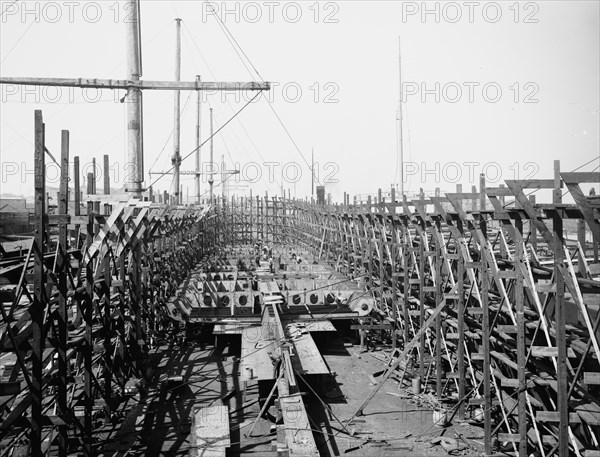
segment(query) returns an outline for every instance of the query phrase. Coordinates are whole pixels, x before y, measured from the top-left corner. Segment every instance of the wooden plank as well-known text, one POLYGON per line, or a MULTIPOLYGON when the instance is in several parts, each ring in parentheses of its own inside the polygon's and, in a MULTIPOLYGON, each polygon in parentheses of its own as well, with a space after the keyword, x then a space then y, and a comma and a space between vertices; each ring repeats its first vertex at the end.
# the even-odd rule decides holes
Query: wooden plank
POLYGON ((501 332, 509 334, 517 333, 517 326, 515 325, 503 325, 501 324, 496 327, 499 332, 501 332))
POLYGON ((481 307, 474 307, 470 306, 472 307, 466 307, 466 311, 468 314, 477 315, 482 315, 483 313, 483 308, 481 307))
POLYGON ((231 446, 230 439, 229 410, 228 405, 214 405, 200 408, 194 408, 192 421, 191 434, 190 457, 226 457, 226 450, 231 446))
MULTIPOLYGON (((558 357, 558 347, 535 346, 531 346, 531 353, 533 357, 558 357)), ((571 348, 567 348, 567 357, 572 358, 576 357, 574 352, 571 348)))
POLYGON ((272 380, 276 378, 275 373, 275 367, 270 354, 276 356, 278 349, 275 339, 264 339, 265 331, 263 327, 254 326, 242 330, 241 373, 241 381, 250 381, 254 379, 261 380, 272 380))
MULTIPOLYGON (((552 411, 536 411, 536 420, 542 422, 559 422, 559 416, 558 412, 552 411)), ((581 418, 577 413, 571 412, 573 413, 569 413, 569 423, 581 423, 581 418)))
POLYGON ((333 332, 337 331, 334 325, 328 320, 324 320, 318 321, 310 321, 304 323, 306 328, 309 332, 322 332, 324 331, 329 332, 333 332))
POLYGON ((500 278, 509 279, 515 279, 516 277, 516 272, 513 270, 500 270, 499 272, 498 270, 498 275, 500 278))
POLYGON ((174 81, 126 80, 78 78, 47 78, 25 77, 7 77, 1 76, 0 83, 5 84, 69 87, 101 88, 122 89, 137 88, 145 90, 186 90, 203 91, 207 90, 211 91, 218 90, 234 91, 251 90, 270 90, 270 83, 266 82, 212 82, 190 81, 174 81))
POLYGON ((556 283, 546 284, 541 284, 539 283, 535 285, 535 288, 536 292, 541 293, 555 293, 556 291, 556 283))
POLYGON ((309 333, 299 334, 290 333, 289 335, 295 348, 294 354, 291 358, 293 369, 301 374, 329 374, 329 370, 322 357, 312 337, 309 333))
POLYGON ((351 324, 350 329, 355 330, 359 330, 363 329, 363 330, 384 329, 390 329, 392 328, 391 324, 387 323, 385 324, 370 324, 356 325, 352 325, 351 324))
POLYGON ((583 381, 585 384, 589 384, 600 385, 600 373, 598 372, 584 372, 583 377, 583 381))
POLYGON ((520 441, 520 436, 519 434, 507 433, 499 433, 498 436, 498 440, 501 442, 506 442, 519 443, 520 441))
POLYGON ((586 183, 600 183, 600 173, 596 172, 561 172, 560 174, 564 182, 568 184, 571 183, 575 184, 586 183))
MULTIPOLYGON (((555 189, 555 181, 552 179, 533 179, 531 180, 518 180, 519 183, 523 189, 555 189)), ((563 187, 561 181, 560 185, 561 189, 563 187)))
POLYGON ((270 281, 260 281, 258 285, 259 289, 260 292, 267 295, 270 294, 277 293, 281 292, 278 286, 276 281, 272 280, 270 281))
POLYGON ((579 417, 589 425, 593 425, 596 426, 600 425, 600 406, 593 403, 587 403, 579 405, 574 408, 579 417))
POLYGON ((309 456, 319 456, 319 454, 310 425, 304 404, 300 393, 289 395, 286 379, 280 379, 278 385, 280 403, 283 415, 285 431, 286 443, 289 450, 289 455, 306 457, 309 456))

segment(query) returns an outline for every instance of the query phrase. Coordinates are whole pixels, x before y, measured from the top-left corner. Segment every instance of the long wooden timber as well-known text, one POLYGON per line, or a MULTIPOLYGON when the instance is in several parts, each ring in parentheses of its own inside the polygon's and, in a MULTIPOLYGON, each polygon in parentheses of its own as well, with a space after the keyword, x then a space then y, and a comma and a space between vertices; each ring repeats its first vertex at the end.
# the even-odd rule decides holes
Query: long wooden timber
POLYGON ((270 90, 270 83, 266 82, 222 82, 180 81, 124 80, 113 79, 79 78, 45 78, 23 77, 10 77, 2 76, 0 79, 0 84, 57 86, 62 87, 100 88, 112 89, 126 89, 135 88, 149 90, 183 90, 206 91, 245 91, 270 90))

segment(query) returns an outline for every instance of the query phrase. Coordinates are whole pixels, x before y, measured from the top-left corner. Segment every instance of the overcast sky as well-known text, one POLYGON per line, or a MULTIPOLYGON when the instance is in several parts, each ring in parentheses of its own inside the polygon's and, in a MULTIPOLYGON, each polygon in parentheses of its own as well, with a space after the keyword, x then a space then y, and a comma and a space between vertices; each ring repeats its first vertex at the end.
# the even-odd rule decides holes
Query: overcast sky
MULTIPOLYGON (((560 158, 562 169, 570 171, 592 160, 583 170, 591 171, 600 165, 599 130, 599 1, 483 2, 427 2, 371 1, 302 2, 213 2, 214 10, 204 1, 142 0, 143 80, 168 80, 174 77, 175 17, 182 18, 182 80, 193 81, 198 73, 204 81, 270 81, 276 84, 265 98, 250 104, 215 139, 215 161, 223 155, 228 169, 239 168, 243 179, 229 192, 281 194, 281 185, 299 198, 311 194, 309 158, 313 147, 319 179, 338 202, 345 190, 353 196, 388 188, 400 180, 398 161, 399 43, 400 35, 404 94, 403 117, 405 191, 454 190, 457 182, 469 190, 483 171, 492 186, 507 178, 552 178, 552 161, 560 158), (222 20, 243 51, 236 52, 214 12, 222 20), (297 145, 299 152, 278 120, 274 110, 297 145)), ((126 78, 126 12, 122 2, 57 1, 48 2, 0 1, 0 74, 5 76, 126 78)), ((123 186, 125 157, 125 106, 118 102, 125 92, 2 86, 0 114, 1 193, 33 194, 33 110, 43 109, 48 149, 59 158, 61 128, 71 131, 71 155, 79 155, 83 164, 109 153, 114 187, 123 186)), ((173 144, 173 93, 148 91, 144 92, 144 144, 146 185, 151 182, 147 172, 169 168, 173 144)), ((202 138, 209 136, 208 107, 213 106, 215 130, 237 112, 253 94, 237 97, 233 93, 205 95, 202 106, 202 138)), ((196 93, 182 92, 182 156, 193 150, 195 141, 196 93)), ((183 189, 193 195, 193 177, 182 177, 183 189)), ((48 169, 48 185, 57 186, 57 169, 48 169)), ((155 189, 170 190, 169 176, 155 184, 155 189)), ((182 169, 193 170, 193 156, 182 164, 182 169)), ((202 148, 202 162, 208 162, 208 145, 202 148)))

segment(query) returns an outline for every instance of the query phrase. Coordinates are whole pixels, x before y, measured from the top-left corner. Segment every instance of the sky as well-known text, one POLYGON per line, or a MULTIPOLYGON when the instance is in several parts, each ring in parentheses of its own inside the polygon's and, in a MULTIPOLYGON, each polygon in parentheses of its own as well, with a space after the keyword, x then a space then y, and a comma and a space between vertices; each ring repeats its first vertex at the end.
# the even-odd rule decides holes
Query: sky
MULTIPOLYGON (((209 138, 209 106, 212 110, 215 130, 244 108, 214 139, 214 158, 220 171, 223 156, 227 171, 236 168, 241 174, 228 177, 228 195, 264 194, 303 197, 311 195, 311 154, 314 149, 316 185, 323 184, 336 202, 347 192, 351 197, 402 186, 405 192, 454 191, 459 183, 465 191, 478 184, 482 172, 491 187, 510 179, 552 178, 553 160, 561 160, 561 170, 594 171, 600 164, 599 130, 600 2, 594 1, 482 2, 324 1, 224 2, 141 0, 142 80, 173 80, 175 69, 175 18, 182 18, 182 81, 193 81, 198 74, 205 81, 270 81, 273 88, 248 105, 253 93, 201 93, 201 138, 209 138), (401 86, 402 90, 402 142, 404 173, 399 168, 398 117, 401 86)), ((0 76, 71 77, 125 79, 127 11, 122 1, 25 1, 0 1, 0 76)), ((0 192, 33 195, 33 110, 43 110, 48 149, 58 159, 61 129, 70 130, 71 156, 79 155, 85 173, 94 157, 110 156, 112 187, 123 187, 126 158, 125 105, 119 102, 126 91, 0 85, 0 156, 2 176, 0 192)), ((169 169, 173 147, 173 92, 144 91, 144 145, 145 183, 160 191, 170 190, 171 177, 147 174, 169 169)), ((184 157, 195 148, 196 92, 181 92, 181 152, 184 157)), ((58 167, 47 164, 47 185, 58 187, 58 167)), ((184 195, 193 196, 193 176, 183 176, 184 195)), ((209 167, 209 143, 200 149, 204 171, 209 167)), ((182 170, 194 170, 193 154, 182 163, 182 170)), ((204 195, 209 187, 204 176, 201 190, 204 195)), ((222 192, 218 174, 215 192, 222 192)))

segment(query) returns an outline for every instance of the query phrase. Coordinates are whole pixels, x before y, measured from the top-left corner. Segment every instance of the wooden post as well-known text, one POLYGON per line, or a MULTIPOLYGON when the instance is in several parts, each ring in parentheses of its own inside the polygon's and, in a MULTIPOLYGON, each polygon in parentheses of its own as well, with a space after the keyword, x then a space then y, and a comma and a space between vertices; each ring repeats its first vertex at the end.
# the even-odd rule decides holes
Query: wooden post
MULTIPOLYGON (((385 240, 385 236, 383 232, 379 241, 379 276, 380 282, 379 293, 381 301, 381 310, 387 313, 387 304, 385 300, 384 293, 385 273, 384 264, 385 240)), ((384 230, 384 224, 382 224, 381 227, 382 233, 384 230)))
MULTIPOLYGON (((92 421, 93 399, 93 369, 92 362, 93 352, 92 329, 94 286, 94 260, 89 258, 89 262, 86 266, 86 282, 85 280, 86 293, 83 312, 84 316, 85 327, 83 351, 84 367, 84 453, 90 457, 92 454, 92 439, 93 425, 92 421)), ((91 247, 95 233, 94 212, 94 207, 93 202, 87 202, 87 210, 88 222, 87 226, 86 247, 88 251, 91 247)), ((93 174, 88 172, 88 180, 87 185, 89 194, 93 194, 93 174)))
MULTIPOLYGON (((458 296, 457 313, 458 338, 457 343, 457 361, 458 383, 458 397, 460 404, 458 414, 460 419, 464 419, 465 413, 465 401, 460 401, 464 398, 466 389, 465 382, 465 360, 464 345, 465 333, 464 335, 465 325, 464 317, 465 311, 465 293, 464 286, 465 264, 465 259, 462 252, 459 240, 456 240, 456 253, 458 257, 457 264, 457 292, 458 296)), ((462 219, 457 220, 457 226, 462 236, 463 232, 462 219)))
MULTIPOLYGON (((530 220, 530 243, 534 252, 537 254, 537 228, 534 223, 530 220)), ((530 194, 529 199, 532 205, 535 207, 536 201, 536 197, 535 195, 531 195, 530 194)))
MULTIPOLYGON (((68 287, 66 274, 69 264, 67 255, 68 249, 68 228, 66 222, 61 222, 59 226, 59 243, 57 263, 58 279, 59 300, 58 319, 58 392, 58 416, 67 422, 67 378, 69 370, 66 354, 68 338, 67 319, 67 293, 68 287)), ((69 131, 61 130, 61 160, 60 197, 58 201, 58 214, 63 215, 68 215, 69 185, 69 131)), ((66 457, 67 451, 68 429, 66 425, 62 425, 58 427, 59 433, 59 457, 66 457)))
MULTIPOLYGON (((565 456, 569 455, 569 440, 568 429, 569 425, 568 394, 567 350, 566 331, 566 317, 564 300, 565 290, 565 281, 558 267, 565 260, 563 246, 564 240, 562 210, 557 208, 554 212, 553 219, 554 243, 554 275, 556 282, 555 309, 556 337, 558 353, 557 362, 557 379, 558 395, 557 408, 559 416, 558 435, 558 455, 565 456)), ((554 182, 553 203, 557 205, 562 203, 562 197, 560 171, 560 161, 554 160, 554 182)))
POLYGON ((480 190, 479 188, 480 196, 480 203, 479 207, 480 211, 485 211, 486 209, 486 199, 485 186, 486 188, 485 174, 481 173, 480 176, 480 190))
POLYGON ((560 160, 554 160, 554 180, 553 203, 558 204, 562 203, 561 179, 560 174, 560 160))
POLYGON ((111 406, 112 388, 111 384, 112 378, 112 347, 111 338, 113 334, 111 315, 111 296, 112 284, 111 261, 111 256, 108 254, 103 258, 104 294, 102 298, 104 311, 103 316, 104 348, 103 359, 106 368, 104 372, 104 398, 106 402, 105 413, 105 425, 111 424, 111 406))
MULTIPOLYGON (((515 264, 516 280, 514 293, 515 298, 517 333, 517 349, 518 381, 519 385, 518 398, 518 429, 520 438, 519 445, 519 457, 527 457, 527 430, 526 397, 527 388, 526 371, 526 353, 525 330, 524 301, 524 280, 522 270, 519 266, 515 264)), ((523 224, 521 218, 517 217, 515 221, 515 262, 523 262, 524 254, 522 233, 523 231, 523 224)))
MULTIPOLYGON (((366 233, 365 232, 367 247, 366 257, 368 261, 368 271, 366 271, 368 274, 368 280, 369 288, 373 288, 373 281, 372 262, 373 258, 372 253, 372 241, 369 233, 366 233)), ((365 253, 362 248, 360 251, 360 260, 359 264, 361 269, 354 274, 361 274, 364 267, 365 257, 365 253)), ((369 212, 371 212, 371 199, 369 196, 369 212)), ((367 225, 368 224, 364 223, 363 227, 366 232, 367 230, 367 225)), ((355 272, 356 270, 356 263, 355 265, 355 272)), ((360 240, 359 243, 360 246, 360 240)))
MULTIPOLYGON (((483 362, 483 374, 484 400, 483 408, 484 410, 484 447, 485 455, 490 455, 492 452, 492 444, 491 439, 492 425, 491 408, 492 410, 491 378, 490 380, 491 372, 490 366, 491 360, 490 347, 490 343, 489 339, 490 335, 489 296, 489 282, 487 256, 483 255, 480 260, 481 262, 481 293, 483 313, 482 322, 482 340, 483 362)), ((485 222, 481 221, 480 228, 487 243, 487 230, 485 222)))
POLYGON ((582 277, 586 277, 585 259, 586 241, 586 228, 584 219, 578 219, 577 222, 577 238, 581 249, 578 254, 578 270, 582 277))
MULTIPOLYGON (((93 180, 94 178, 93 173, 88 173, 87 176, 87 193, 88 195, 92 195, 95 193, 94 192, 93 185, 94 187, 93 180)), ((93 203, 92 206, 91 212, 93 212, 93 203)), ((91 203, 93 202, 88 202, 88 204, 91 203)))
MULTIPOLYGON (((473 198, 472 201, 472 211, 476 211, 477 209, 478 204, 477 200, 473 198)), ((477 194, 477 188, 474 184, 472 187, 471 193, 473 194, 477 194)))
MULTIPOLYGON (((396 201, 395 193, 395 189, 392 185, 391 192, 391 198, 392 202, 391 211, 392 218, 391 227, 391 265, 392 275, 391 273, 392 289, 392 354, 395 354, 395 351, 397 343, 397 337, 396 333, 398 324, 398 308, 397 285, 398 278, 396 270, 396 229, 396 209, 395 205, 396 201)), ((356 196, 355 198, 355 205, 356 203, 356 196)))
POLYGON ((108 155, 104 155, 103 160, 104 158, 104 177, 103 175, 104 181, 104 194, 106 195, 110 195, 110 174, 109 157, 108 155))
MULTIPOLYGON (((409 310, 409 299, 411 295, 409 259, 410 259, 410 250, 412 246, 409 240, 409 232, 407 218, 409 216, 403 216, 403 280, 404 302, 403 310, 404 328, 404 348, 409 340, 410 317, 409 310)), ((406 201, 406 195, 403 195, 403 200, 406 201)))
POLYGON ((96 168, 96 161, 95 157, 93 158, 92 159, 92 165, 93 165, 92 169, 93 177, 92 194, 96 194, 96 189, 97 185, 96 181, 97 177, 96 168))
POLYGON ((81 199, 80 178, 80 167, 79 156, 74 156, 74 175, 73 173, 74 180, 74 216, 80 216, 81 199))
MULTIPOLYGON (((420 234, 419 241, 419 260, 418 258, 419 266, 419 306, 420 314, 419 325, 423 328, 425 320, 425 302, 424 304, 425 297, 424 288, 425 262, 424 237, 427 237, 423 226, 420 234)), ((425 369, 424 365, 425 361, 425 332, 422 332, 420 338, 419 365, 419 376, 422 384, 425 380, 425 369)))
MULTIPOLYGON (((109 156, 104 154, 104 172, 103 179, 104 177, 103 187, 104 195, 110 195, 110 191, 109 160, 109 156)), ((111 211, 111 205, 108 203, 104 203, 104 215, 110 215, 111 211)))
POLYGON ((32 405, 31 412, 32 416, 30 440, 32 457, 42 457, 41 445, 42 441, 42 408, 43 398, 42 389, 43 383, 42 358, 44 347, 43 320, 45 311, 44 293, 45 283, 45 276, 43 259, 45 226, 44 221, 46 196, 45 187, 45 158, 44 127, 41 110, 35 110, 34 142, 35 164, 35 217, 34 246, 34 298, 33 303, 29 310, 32 324, 32 352, 31 356, 32 364, 31 393, 32 405))
MULTIPOLYGON (((436 355, 436 390, 437 398, 441 400, 443 392, 442 389, 443 385, 442 374, 442 322, 441 315, 437 315, 435 322, 435 337, 436 343, 435 347, 436 355)), ((437 307, 443 300, 443 288, 441 276, 443 261, 442 247, 440 244, 440 239, 443 239, 441 233, 440 236, 435 238, 436 240, 436 251, 434 259, 435 263, 435 301, 437 307)), ((438 218, 435 225, 432 230, 441 230, 441 225, 438 218)), ((461 398, 459 394, 459 402, 461 398)))

